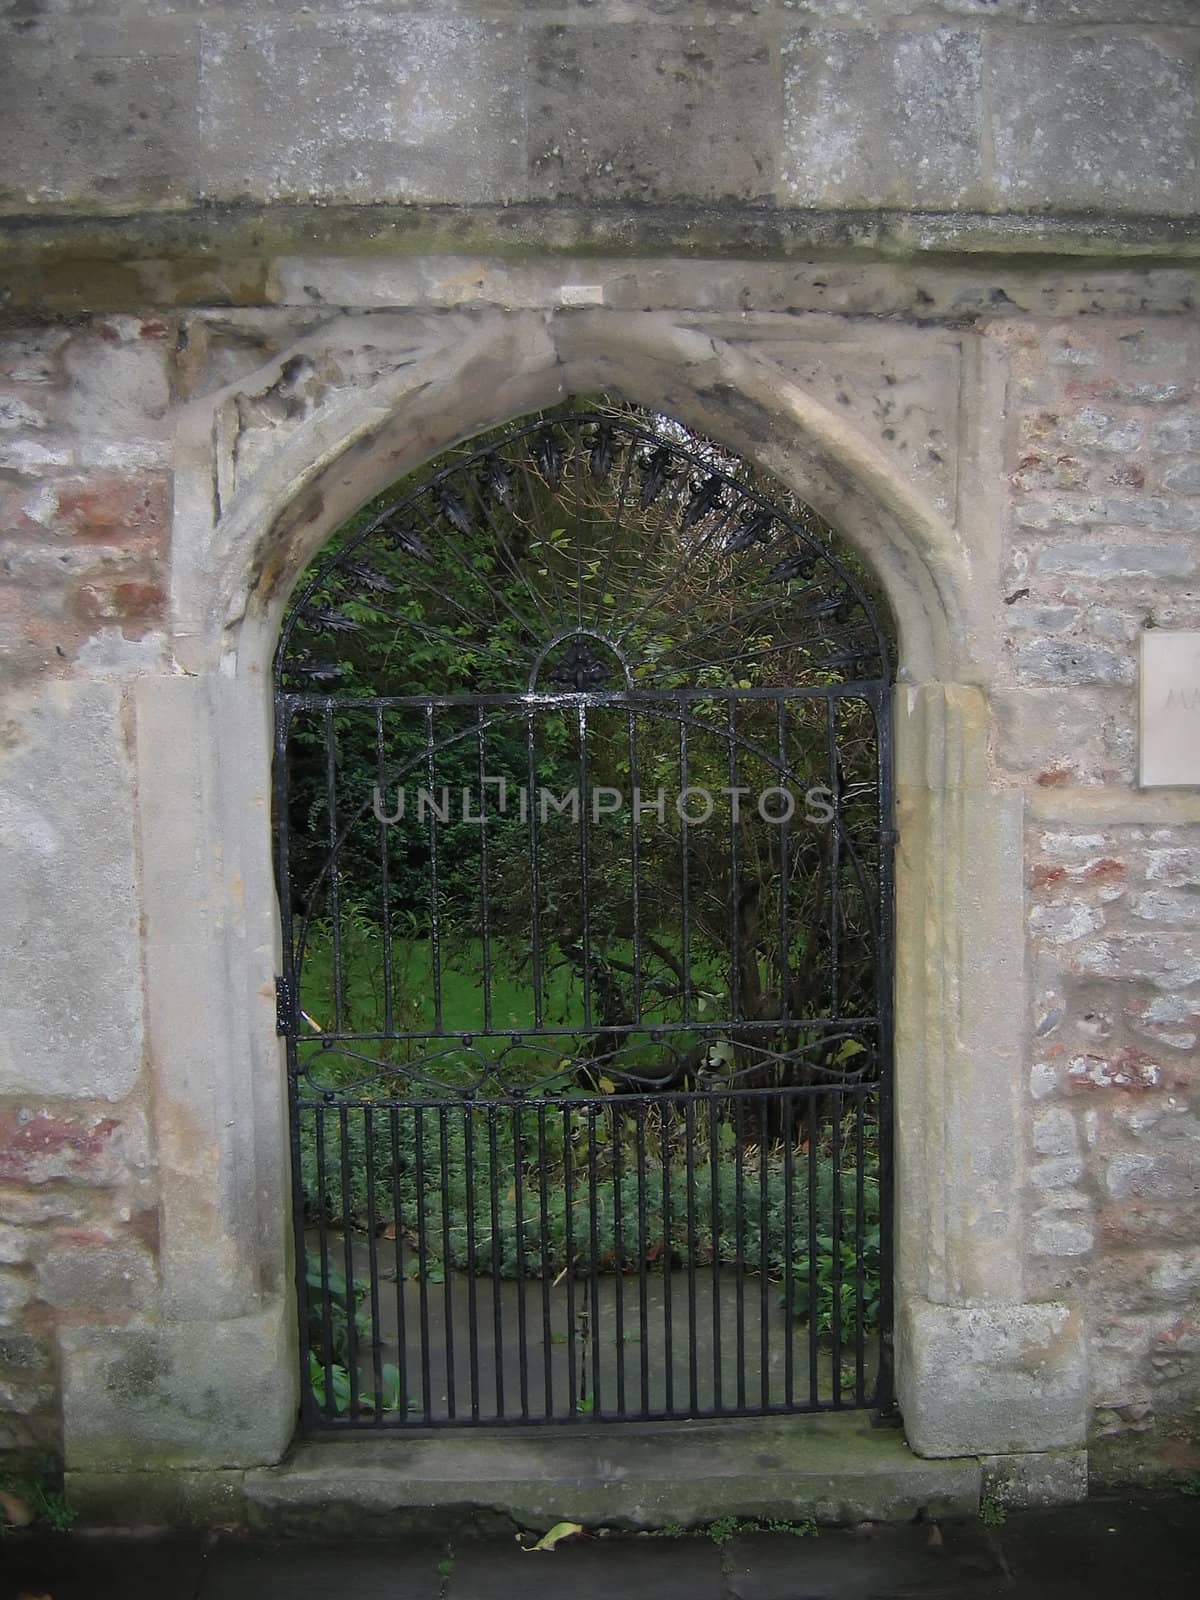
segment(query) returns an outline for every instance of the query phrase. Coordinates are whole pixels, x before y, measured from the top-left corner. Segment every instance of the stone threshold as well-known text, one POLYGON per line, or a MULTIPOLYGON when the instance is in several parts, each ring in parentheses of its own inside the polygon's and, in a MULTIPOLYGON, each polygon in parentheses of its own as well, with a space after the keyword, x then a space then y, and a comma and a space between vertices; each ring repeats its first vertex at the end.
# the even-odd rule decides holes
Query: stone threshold
POLYGON ((248 1527, 267 1533, 311 1539, 547 1529, 562 1519, 627 1532, 702 1528, 729 1518, 766 1523, 844 1525, 975 1518, 984 1498, 1013 1508, 1082 1502, 1088 1491, 1086 1450, 931 1459, 914 1456, 899 1428, 875 1428, 863 1411, 776 1419, 435 1431, 296 1441, 282 1463, 248 1468, 67 1471, 67 1497, 86 1527, 123 1529, 248 1527))
POLYGON ((979 1459, 923 1460, 912 1454, 898 1429, 873 1427, 864 1412, 775 1420, 459 1431, 381 1439, 301 1441, 281 1465, 248 1470, 242 1487, 251 1524, 310 1536, 317 1521, 329 1531, 394 1534, 398 1526, 411 1531, 500 1524, 542 1530, 561 1520, 625 1530, 697 1527, 731 1517, 788 1523, 852 1524, 972 1516, 979 1508, 983 1470, 979 1459))

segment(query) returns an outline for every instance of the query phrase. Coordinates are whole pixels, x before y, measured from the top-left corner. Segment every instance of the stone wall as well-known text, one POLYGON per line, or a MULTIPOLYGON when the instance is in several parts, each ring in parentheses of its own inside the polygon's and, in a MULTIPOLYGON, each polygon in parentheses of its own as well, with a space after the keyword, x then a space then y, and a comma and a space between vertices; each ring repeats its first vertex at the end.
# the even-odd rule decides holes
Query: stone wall
POLYGON ((1189 0, 679 0, 374 0, 265 7, 164 0, 6 0, 0 86, 12 135, 0 197, 11 212, 43 207, 112 211, 170 208, 220 200, 476 205, 653 203, 948 212, 1105 212, 1190 217, 1197 205, 1196 11, 1189 0))
POLYGON ((278 1457, 295 1415, 280 1062, 273 1029, 274 916, 267 821, 269 640, 289 581, 337 517, 448 439, 592 383, 680 411, 757 456, 846 530, 882 574, 901 624, 903 693, 950 730, 908 747, 913 791, 945 803, 902 817, 900 958, 901 1298, 910 1308, 911 1409, 954 1413, 922 1448, 999 1455, 1089 1443, 1094 1473, 1125 1477, 1200 1466, 1200 795, 1136 789, 1136 638, 1143 626, 1200 628, 1200 270, 1195 269, 1197 10, 1190 0, 778 0, 777 4, 285 8, 257 19, 234 7, 15 0, 2 9, 7 221, 0 229, 0 828, 9 933, 0 961, 0 1449, 64 1451, 71 1470, 240 1469, 278 1457), (919 1374, 930 1305, 955 1372, 926 1395, 919 1374), (986 1417, 1026 1408, 1008 1435, 986 1417), (927 1065, 938 1032, 946 1081, 927 1065))

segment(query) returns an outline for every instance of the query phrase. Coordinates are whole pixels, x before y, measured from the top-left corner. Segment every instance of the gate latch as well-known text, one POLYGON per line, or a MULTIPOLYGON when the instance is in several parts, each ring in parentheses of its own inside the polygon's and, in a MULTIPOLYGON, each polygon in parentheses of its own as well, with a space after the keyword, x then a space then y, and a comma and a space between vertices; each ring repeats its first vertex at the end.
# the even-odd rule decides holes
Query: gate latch
POLYGON ((276 1033, 282 1036, 288 1034, 291 1024, 291 994, 287 978, 283 976, 276 976, 275 981, 276 1007, 276 1033))

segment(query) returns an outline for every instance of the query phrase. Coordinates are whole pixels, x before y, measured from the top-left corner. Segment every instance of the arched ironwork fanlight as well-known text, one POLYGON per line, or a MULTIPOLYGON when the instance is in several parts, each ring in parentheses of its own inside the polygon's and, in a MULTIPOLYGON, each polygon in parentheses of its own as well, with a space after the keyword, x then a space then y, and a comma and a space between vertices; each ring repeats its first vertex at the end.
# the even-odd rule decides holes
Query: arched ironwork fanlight
MULTIPOLYGON (((477 692, 734 685, 752 671, 759 682, 798 684, 826 674, 843 681, 886 679, 888 645, 860 578, 823 538, 812 516, 768 499, 753 485, 734 456, 698 441, 664 418, 655 427, 618 413, 583 413, 529 422, 421 478, 321 561, 294 598, 276 656, 278 683, 290 689, 336 686, 342 674, 334 644, 363 629, 357 606, 419 638, 453 640, 470 655, 471 687, 477 692)), ((410 683, 403 654, 378 662, 378 693, 410 683)))

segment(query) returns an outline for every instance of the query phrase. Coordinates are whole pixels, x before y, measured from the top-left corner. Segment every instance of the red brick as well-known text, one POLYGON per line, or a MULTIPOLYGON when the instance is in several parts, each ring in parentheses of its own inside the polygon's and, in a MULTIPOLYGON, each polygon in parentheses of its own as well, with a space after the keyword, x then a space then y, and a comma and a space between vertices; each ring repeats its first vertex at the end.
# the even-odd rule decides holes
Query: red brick
POLYGON ((87 480, 74 480, 58 488, 56 497, 60 516, 67 530, 75 537, 87 542, 118 542, 143 541, 158 551, 163 550, 169 515, 169 487, 165 477, 154 474, 135 475, 99 474, 87 480))
POLYGON ((0 1112, 0 1181, 15 1183, 38 1183, 60 1179, 100 1184, 115 1182, 126 1173, 129 1161, 126 1145, 127 1123, 121 1118, 109 1115, 60 1115, 47 1110, 31 1112, 0 1112))

